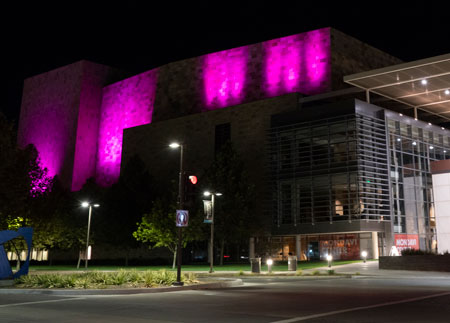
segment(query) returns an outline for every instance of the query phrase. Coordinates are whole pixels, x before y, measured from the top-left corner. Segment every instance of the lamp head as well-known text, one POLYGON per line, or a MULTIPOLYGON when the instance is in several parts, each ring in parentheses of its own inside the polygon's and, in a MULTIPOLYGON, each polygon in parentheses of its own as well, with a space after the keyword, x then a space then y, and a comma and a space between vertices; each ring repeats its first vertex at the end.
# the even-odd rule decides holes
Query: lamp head
POLYGON ((168 146, 171 148, 179 148, 180 146, 180 144, 175 142, 172 143, 168 146))
POLYGON ((328 260, 326 261, 331 261, 332 259, 332 255, 327 255, 326 259, 328 260))
POLYGON ((89 203, 87 202, 82 202, 81 206, 84 207, 88 207, 89 205, 89 203))
POLYGON ((207 191, 205 191, 204 194, 204 196, 210 196, 211 194, 211 192, 207 191))
POLYGON ((271 266, 273 264, 273 260, 271 259, 267 259, 266 264, 267 262, 267 265, 271 266))

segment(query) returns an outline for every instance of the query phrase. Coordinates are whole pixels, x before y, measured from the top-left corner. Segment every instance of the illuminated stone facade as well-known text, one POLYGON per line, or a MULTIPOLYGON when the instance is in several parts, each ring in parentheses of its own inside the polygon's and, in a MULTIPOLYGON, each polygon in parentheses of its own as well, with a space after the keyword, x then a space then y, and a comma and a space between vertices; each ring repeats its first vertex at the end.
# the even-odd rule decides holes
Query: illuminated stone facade
MULTIPOLYGON (((133 127, 223 108, 242 105, 291 93, 309 95, 328 92, 343 87, 342 75, 398 63, 397 59, 330 28, 317 30, 223 51, 168 64, 132 77, 111 84, 117 77, 109 67, 83 61, 27 79, 25 82, 18 141, 21 146, 33 143, 39 151, 43 165, 49 169, 49 175, 59 175, 65 185, 73 190, 79 190, 88 178, 95 177, 99 184, 107 186, 118 180, 122 158, 122 142, 123 130, 133 127)), ((253 118, 266 118, 267 112, 254 112, 253 118)))

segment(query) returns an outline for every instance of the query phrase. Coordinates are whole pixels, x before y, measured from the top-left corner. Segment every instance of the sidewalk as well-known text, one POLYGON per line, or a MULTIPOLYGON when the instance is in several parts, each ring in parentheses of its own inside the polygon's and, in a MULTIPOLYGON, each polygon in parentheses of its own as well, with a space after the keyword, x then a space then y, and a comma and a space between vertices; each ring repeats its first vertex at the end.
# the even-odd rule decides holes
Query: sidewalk
MULTIPOLYGON (((362 276, 373 276, 391 278, 396 278, 400 277, 409 278, 417 277, 442 278, 446 278, 450 279, 450 272, 419 271, 393 270, 378 269, 378 261, 367 261, 366 263, 362 263, 364 262, 337 266, 332 266, 330 269, 334 270, 336 274, 350 274, 355 275, 355 273, 359 273, 362 276)), ((324 267, 316 269, 320 271, 325 271, 329 269, 328 267, 324 267)), ((305 273, 310 273, 315 270, 310 269, 302 271, 305 273)))

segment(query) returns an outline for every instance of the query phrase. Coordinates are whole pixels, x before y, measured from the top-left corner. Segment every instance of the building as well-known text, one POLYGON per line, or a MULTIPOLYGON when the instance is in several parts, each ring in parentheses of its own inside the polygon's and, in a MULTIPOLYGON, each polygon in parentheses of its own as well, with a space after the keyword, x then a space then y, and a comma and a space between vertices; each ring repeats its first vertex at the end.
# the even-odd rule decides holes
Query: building
MULTIPOLYGON (((272 252, 281 258, 294 254, 303 259, 324 257, 329 251, 339 258, 358 258, 361 249, 370 251, 372 257, 388 253, 398 240, 413 241, 422 249, 434 249, 436 243, 431 185, 430 161, 445 159, 448 142, 445 129, 405 117, 385 107, 391 101, 381 102, 382 107, 361 101, 375 95, 393 98, 366 84, 353 84, 362 77, 344 80, 344 76, 357 73, 370 73, 363 78, 380 83, 369 71, 402 63, 397 59, 330 27, 179 61, 127 78, 111 68, 83 61, 25 80, 18 141, 20 145, 35 144, 41 155, 43 165, 49 169, 51 175, 58 174, 67 187, 78 191, 89 177, 94 177, 99 184, 107 186, 118 180, 121 168, 133 155, 139 155, 153 174, 165 179, 179 167, 175 156, 170 157, 165 148, 172 139, 183 140, 187 145, 186 168, 194 172, 213 161, 215 146, 230 139, 243 157, 251 179, 257 188, 258 200, 263 201, 255 212, 265 215, 272 252), (363 88, 366 92, 353 87, 348 84, 363 88)), ((259 252, 259 242, 267 238, 250 238, 250 257, 259 252)), ((421 119, 429 117, 430 109, 414 107, 415 117, 421 119)), ((392 105, 393 110, 403 109, 403 105, 392 105)))

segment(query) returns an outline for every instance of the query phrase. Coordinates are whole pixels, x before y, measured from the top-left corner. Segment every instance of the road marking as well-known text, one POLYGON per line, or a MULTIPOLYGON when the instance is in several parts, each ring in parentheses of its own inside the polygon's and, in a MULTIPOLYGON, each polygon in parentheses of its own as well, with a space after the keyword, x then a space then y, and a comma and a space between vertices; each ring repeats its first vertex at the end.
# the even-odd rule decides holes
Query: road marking
POLYGON ((44 301, 28 302, 18 303, 8 304, 4 304, 0 305, 0 308, 10 307, 15 306, 28 305, 45 303, 49 303, 60 302, 76 300, 82 300, 86 298, 66 298, 66 299, 48 300, 44 301))
POLYGON ((306 316, 300 317, 296 317, 289 319, 270 322, 273 323, 290 323, 302 321, 310 319, 328 316, 349 312, 380 307, 398 304, 417 301, 432 298, 443 296, 450 295, 450 292, 441 293, 413 298, 396 301, 389 302, 366 306, 351 308, 347 309, 328 312, 306 316))

